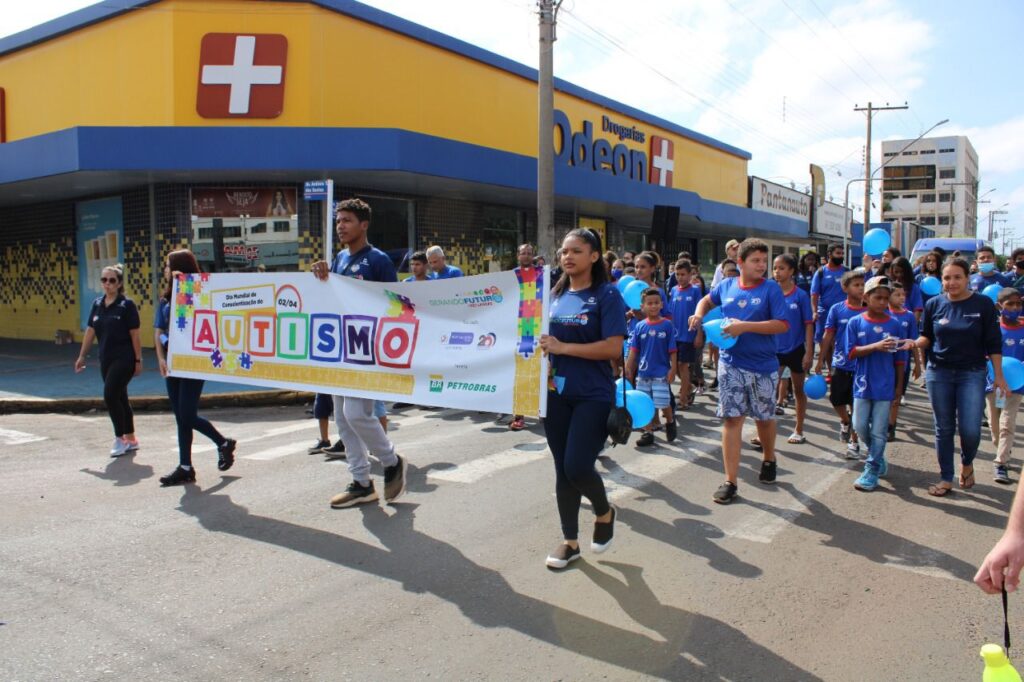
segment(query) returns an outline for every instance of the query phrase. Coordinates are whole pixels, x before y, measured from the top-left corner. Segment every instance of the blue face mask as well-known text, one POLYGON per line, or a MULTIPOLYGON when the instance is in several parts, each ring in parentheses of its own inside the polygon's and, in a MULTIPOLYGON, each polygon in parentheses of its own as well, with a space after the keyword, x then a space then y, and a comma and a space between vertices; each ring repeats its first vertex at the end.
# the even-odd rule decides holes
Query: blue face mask
POLYGON ((612 269, 611 271, 611 275, 613 279, 617 280, 621 278, 623 274, 623 270, 621 269, 612 269))
POLYGON ((1006 321, 1011 322, 1017 322, 1020 315, 1022 311, 1016 310, 1018 311, 1002 310, 1002 316, 1006 321))
POLYGON ((982 263, 978 265, 979 271, 984 275, 990 274, 994 272, 996 268, 996 263, 982 263))

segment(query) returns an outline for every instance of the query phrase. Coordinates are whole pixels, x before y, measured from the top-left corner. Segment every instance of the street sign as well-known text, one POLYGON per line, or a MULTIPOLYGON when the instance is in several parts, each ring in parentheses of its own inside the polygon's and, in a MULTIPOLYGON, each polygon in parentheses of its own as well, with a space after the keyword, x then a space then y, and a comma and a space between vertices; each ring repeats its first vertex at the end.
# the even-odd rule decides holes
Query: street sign
POLYGON ((304 184, 304 198, 308 201, 323 201, 327 199, 328 193, 328 181, 324 180, 317 180, 313 181, 306 181, 304 184))

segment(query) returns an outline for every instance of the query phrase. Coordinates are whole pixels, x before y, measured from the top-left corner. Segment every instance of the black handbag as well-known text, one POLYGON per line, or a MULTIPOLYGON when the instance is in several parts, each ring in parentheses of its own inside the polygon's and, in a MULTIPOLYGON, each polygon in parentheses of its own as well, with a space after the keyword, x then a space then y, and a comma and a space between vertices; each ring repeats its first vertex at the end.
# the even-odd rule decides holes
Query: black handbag
POLYGON ((623 407, 616 406, 613 399, 613 405, 607 420, 607 434, 612 443, 613 448, 616 444, 626 444, 633 429, 633 425, 632 418, 625 406, 626 400, 626 384, 625 377, 623 377, 622 383, 623 407))

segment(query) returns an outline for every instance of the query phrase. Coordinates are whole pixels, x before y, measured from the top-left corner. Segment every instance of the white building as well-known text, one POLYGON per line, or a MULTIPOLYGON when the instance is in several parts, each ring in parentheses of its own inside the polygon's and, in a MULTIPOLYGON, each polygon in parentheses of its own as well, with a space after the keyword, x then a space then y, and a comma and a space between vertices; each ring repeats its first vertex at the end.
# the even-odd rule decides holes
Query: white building
POLYGON ((937 237, 977 237, 978 157, 968 138, 964 136, 924 138, 907 147, 911 140, 894 140, 882 142, 883 162, 888 164, 883 169, 882 221, 887 222, 900 219, 933 228, 937 237))

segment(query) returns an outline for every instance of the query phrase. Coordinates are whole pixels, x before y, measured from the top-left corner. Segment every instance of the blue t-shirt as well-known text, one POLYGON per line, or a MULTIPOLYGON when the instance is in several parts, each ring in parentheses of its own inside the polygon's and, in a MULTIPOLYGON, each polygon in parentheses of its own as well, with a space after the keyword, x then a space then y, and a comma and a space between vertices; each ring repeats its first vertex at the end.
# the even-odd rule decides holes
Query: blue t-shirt
POLYGON ((464 276, 462 271, 457 267, 446 264, 445 268, 440 272, 433 272, 429 275, 430 279, 447 279, 460 277, 464 276))
MULTIPOLYGON (((1000 325, 1002 340, 1002 353, 1003 357, 1011 357, 1024 362, 1024 324, 1012 327, 1007 325, 1001 321, 1000 325)), ((1013 392, 1019 394, 1024 395, 1024 386, 1013 392)))
POLYGON ((794 279, 796 286, 810 295, 813 278, 815 273, 805 274, 799 271, 796 272, 794 279))
POLYGON ((638 353, 638 377, 646 378, 665 377, 671 367, 671 354, 676 352, 675 331, 672 321, 662 318, 653 324, 647 319, 640 321, 636 326, 630 340, 630 348, 638 353))
POLYGON ((347 248, 336 254, 331 269, 333 273, 368 281, 387 282, 397 282, 397 275, 394 265, 389 257, 382 251, 368 244, 355 254, 351 254, 347 248))
POLYGON ((689 330, 688 323, 689 318, 693 315, 701 298, 700 288, 691 285, 684 288, 675 285, 670 291, 668 310, 675 329, 675 341, 680 342, 693 343, 697 332, 689 330))
MULTIPOLYGON (((407 277, 402 280, 402 282, 405 282, 418 281, 414 275, 410 275, 412 276, 407 277)), ((429 281, 430 278, 428 276, 427 280, 429 281)))
MULTIPOLYGON (((552 297, 550 305, 550 334, 562 342, 583 344, 597 342, 610 337, 626 335, 625 304, 617 288, 610 282, 576 292, 566 290, 561 295, 552 297)), ((550 359, 551 365, 552 388, 563 397, 570 398, 609 402, 613 399, 614 387, 610 362, 590 360, 566 355, 552 355, 550 359)))
POLYGON ((826 314, 834 305, 843 301, 847 297, 841 286, 841 278, 848 269, 844 266, 833 268, 830 264, 817 269, 812 279, 810 294, 818 296, 817 311, 820 315, 826 314))
MULTIPOLYGON (((880 351, 851 360, 855 364, 853 390, 855 399, 890 401, 895 399, 896 365, 900 363, 897 353, 880 351)), ((867 312, 850 318, 845 332, 846 338, 844 344, 850 354, 854 347, 870 345, 889 337, 902 339, 907 338, 904 328, 896 318, 886 315, 881 318, 871 318, 867 312)))
POLYGON ((846 331, 849 320, 865 311, 864 307, 853 308, 848 305, 847 301, 843 301, 834 305, 829 309, 825 325, 825 330, 833 329, 835 336, 832 357, 832 367, 853 372, 855 368, 854 362, 849 357, 849 349, 846 345, 847 338, 846 331))
POLYGON ((979 273, 971 276, 969 283, 970 290, 976 292, 982 292, 988 285, 997 284, 1003 287, 1008 287, 1012 285, 1012 281, 1007 278, 1003 273, 998 272, 994 272, 987 277, 979 273))
POLYGON ((776 345, 776 352, 781 355, 790 353, 806 343, 806 329, 808 324, 813 324, 813 314, 809 294, 797 286, 788 295, 784 294, 786 313, 784 318, 789 326, 787 331, 774 337, 776 345))
MULTIPOLYGON (((905 332, 905 338, 915 340, 919 337, 919 328, 916 317, 910 310, 895 311, 890 308, 889 315, 899 321, 901 326, 905 332)), ((898 351, 897 356, 897 360, 905 364, 909 363, 911 351, 898 351)))
POLYGON ((924 303, 923 293, 918 284, 915 283, 909 291, 906 291, 906 295, 905 308, 911 312, 923 311, 924 303))
MULTIPOLYGON (((715 306, 722 306, 723 318, 754 322, 777 320, 785 320, 786 307, 782 290, 774 280, 764 280, 750 288, 741 287, 741 277, 725 278, 712 290, 710 297, 715 306)), ((762 374, 770 374, 779 370, 775 339, 772 334, 742 333, 733 348, 720 350, 720 359, 727 365, 762 374)))
POLYGON ((662 300, 662 307, 659 313, 660 316, 667 319, 672 319, 672 315, 668 305, 668 299, 666 296, 665 291, 655 284, 650 284, 648 288, 654 288, 658 290, 662 300))
POLYGON ((984 369, 986 365, 988 355, 1001 353, 1002 341, 999 325, 999 315, 995 305, 987 296, 973 293, 968 298, 953 302, 944 294, 933 297, 926 305, 922 319, 920 333, 932 342, 927 352, 929 368, 970 370, 984 369))

